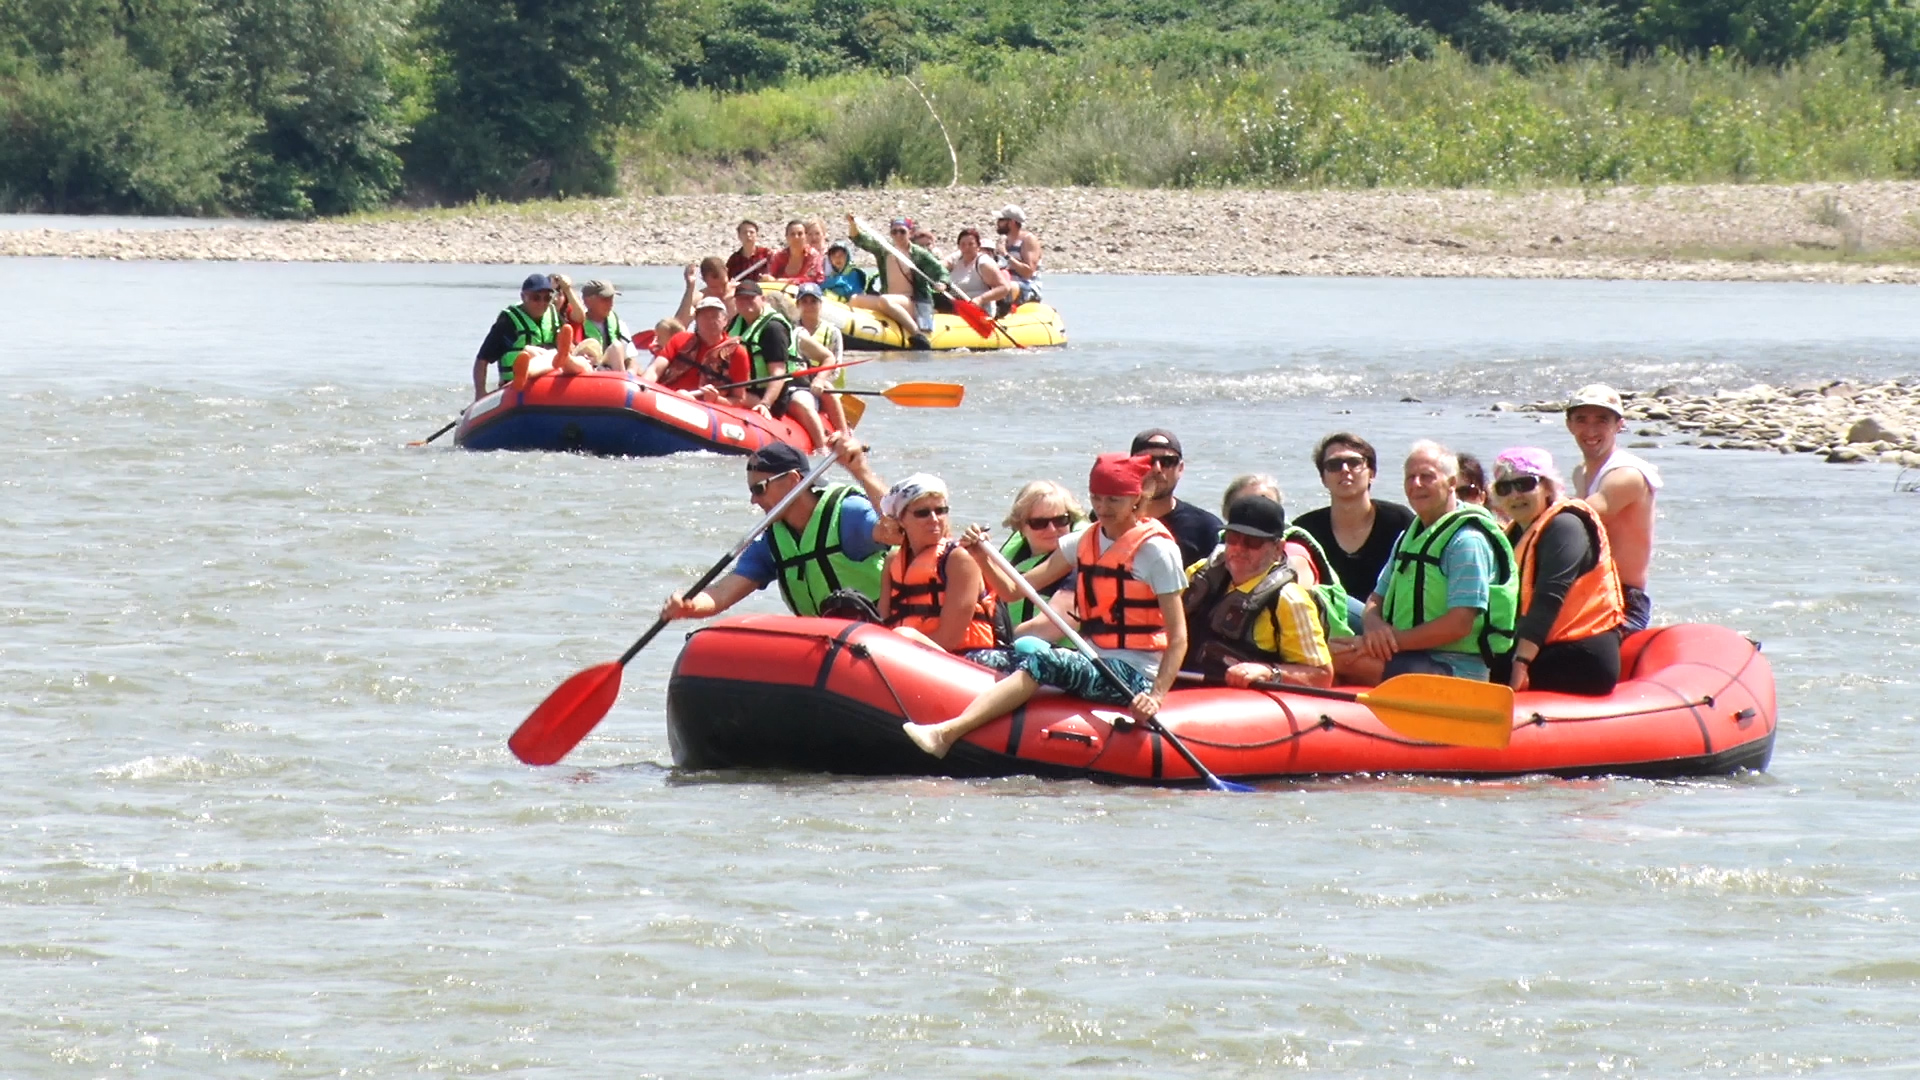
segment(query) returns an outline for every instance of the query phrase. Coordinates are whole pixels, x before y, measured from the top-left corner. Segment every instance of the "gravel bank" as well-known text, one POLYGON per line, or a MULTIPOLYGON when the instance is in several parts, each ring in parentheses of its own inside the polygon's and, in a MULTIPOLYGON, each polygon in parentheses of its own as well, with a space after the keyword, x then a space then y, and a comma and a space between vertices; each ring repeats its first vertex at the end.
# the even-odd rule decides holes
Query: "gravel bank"
MULTIPOLYGON (((1920 469, 1920 379, 1856 386, 1841 382, 1807 383, 1784 387, 1758 384, 1739 390, 1720 390, 1708 395, 1687 394, 1672 386, 1649 391, 1622 391, 1633 446, 1660 446, 1659 439, 1679 435, 1678 444, 1708 449, 1816 453, 1832 464, 1879 462, 1920 469)), ((1562 412, 1564 402, 1495 402, 1492 411, 1562 412)))
POLYGON ((210 229, 0 232, 0 255, 143 259, 506 263, 514 265, 676 265, 725 250, 740 217, 778 223, 792 217, 822 216, 837 235, 837 219, 850 210, 872 220, 903 213, 929 223, 943 239, 964 224, 989 225, 999 205, 1018 201, 1048 248, 1047 267, 1055 272, 1658 279, 1920 283, 1920 181, 1843 184, 1691 186, 1532 191, 1169 191, 999 188, 672 196, 431 213, 375 221, 245 225, 210 229))

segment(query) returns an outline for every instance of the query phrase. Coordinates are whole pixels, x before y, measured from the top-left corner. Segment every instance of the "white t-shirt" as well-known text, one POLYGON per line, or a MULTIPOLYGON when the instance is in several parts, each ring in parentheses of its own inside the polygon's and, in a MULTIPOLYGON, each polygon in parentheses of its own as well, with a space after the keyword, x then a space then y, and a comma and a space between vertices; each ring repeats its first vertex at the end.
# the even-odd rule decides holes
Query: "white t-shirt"
MULTIPOLYGON (((1132 566, 1132 576, 1150 587, 1156 596, 1182 592, 1187 582, 1179 547, 1171 538, 1156 536, 1148 539, 1136 551, 1132 566)), ((1105 649, 1101 655, 1126 662, 1145 672, 1149 678, 1157 677, 1162 652, 1157 650, 1105 649)), ((1071 557, 1077 557, 1080 542, 1088 529, 1100 530, 1097 522, 1091 522, 1061 539, 1060 549, 1071 557)), ((1103 531, 1098 531, 1097 554, 1104 555, 1115 543, 1103 531)))

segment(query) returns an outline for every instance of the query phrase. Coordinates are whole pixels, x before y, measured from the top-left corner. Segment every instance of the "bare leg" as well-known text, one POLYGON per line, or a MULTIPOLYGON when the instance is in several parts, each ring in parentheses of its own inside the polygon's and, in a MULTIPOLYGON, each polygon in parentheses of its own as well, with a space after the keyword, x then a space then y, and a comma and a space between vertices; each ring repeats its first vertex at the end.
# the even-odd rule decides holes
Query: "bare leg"
POLYGON ((788 397, 787 408, 788 413, 795 417, 806 431, 816 450, 826 445, 826 434, 817 408, 809 391, 797 391, 788 397))
POLYGON ((930 638, 921 632, 910 627, 893 627, 894 632, 916 643, 942 652, 946 651, 930 638))
POLYGON ((1018 671, 996 683, 977 697, 955 718, 933 725, 921 725, 911 722, 903 725, 906 735, 925 752, 937 758, 944 758, 953 744, 973 730, 1010 712, 1027 701, 1038 691, 1039 683, 1024 671, 1018 671))
POLYGON ((1334 662, 1335 679, 1341 685, 1377 686, 1382 680, 1385 662, 1367 655, 1357 648, 1343 648, 1333 644, 1331 649, 1334 662))
POLYGON ((854 297, 851 306, 877 312, 896 324, 900 329, 903 336, 909 338, 921 332, 909 305, 898 296, 869 294, 854 297))
POLYGON ((825 376, 815 378, 813 390, 822 403, 822 410, 827 420, 839 431, 847 431, 851 430, 839 397, 832 393, 831 384, 825 376))

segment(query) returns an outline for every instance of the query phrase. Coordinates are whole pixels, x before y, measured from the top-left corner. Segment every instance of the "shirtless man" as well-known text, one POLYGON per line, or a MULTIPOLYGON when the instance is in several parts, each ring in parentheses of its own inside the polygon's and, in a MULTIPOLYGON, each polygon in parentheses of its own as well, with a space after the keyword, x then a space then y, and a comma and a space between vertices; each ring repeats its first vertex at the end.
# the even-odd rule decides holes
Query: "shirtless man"
POLYGON ((1566 425, 1584 459, 1571 475, 1571 494, 1597 510, 1608 537, 1624 593, 1627 631, 1645 629, 1650 623, 1651 602, 1646 590, 1653 542, 1656 493, 1663 484, 1657 469, 1648 462, 1617 447, 1618 436, 1625 428, 1622 398, 1616 390, 1601 383, 1580 388, 1566 405, 1566 425))

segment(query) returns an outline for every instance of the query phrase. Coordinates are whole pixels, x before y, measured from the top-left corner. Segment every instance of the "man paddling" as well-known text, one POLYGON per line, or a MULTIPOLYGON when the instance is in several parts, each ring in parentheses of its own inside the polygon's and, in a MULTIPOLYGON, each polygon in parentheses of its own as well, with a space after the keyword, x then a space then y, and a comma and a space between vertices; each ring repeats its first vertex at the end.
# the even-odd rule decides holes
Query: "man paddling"
MULTIPOLYGON (((801 492, 781 516, 744 551, 729 574, 692 598, 676 593, 663 604, 660 619, 705 618, 723 612, 766 585, 777 582, 787 607, 796 615, 816 616, 825 600, 836 591, 850 589, 878 603, 886 547, 874 536, 882 521, 875 507, 888 488, 874 472, 858 442, 837 431, 827 442, 842 465, 860 484, 861 491, 843 483, 801 492)), ((803 480, 811 467, 805 454, 785 442, 772 442, 750 456, 746 466, 751 504, 767 513, 803 480)))
POLYGON ((1604 526, 1623 590, 1627 632, 1648 628, 1652 603, 1646 590, 1654 538, 1655 499, 1662 482, 1656 467, 1617 446, 1618 435, 1626 428, 1621 394, 1605 384, 1592 384, 1577 391, 1566 407, 1565 422, 1584 458, 1572 473, 1571 493, 1597 511, 1604 526))
POLYGON ((546 274, 533 273, 523 281, 520 302, 501 311, 479 349, 473 365, 474 400, 486 396, 487 368, 497 365, 500 387, 512 383, 515 362, 520 351, 528 346, 553 347, 559 326, 559 316, 553 305, 554 284, 546 274))
POLYGON ((1512 549, 1493 516, 1481 507, 1460 502, 1455 488, 1459 470, 1455 454, 1437 443, 1422 440, 1414 445, 1404 463, 1405 495, 1417 518, 1402 535, 1365 606, 1362 636, 1332 642, 1336 673, 1342 683, 1373 685, 1400 674, 1431 674, 1487 681, 1492 660, 1512 650, 1517 606, 1517 579, 1512 549))
POLYGON ((878 293, 854 295, 849 302, 854 307, 879 311, 897 324, 908 339, 908 347, 917 350, 931 349, 931 342, 927 335, 934 327, 934 297, 938 288, 949 280, 947 270, 937 257, 925 247, 912 242, 913 222, 909 218, 894 219, 889 226, 890 246, 910 259, 913 266, 904 265, 877 240, 864 234, 852 214, 847 216, 850 240, 877 259, 878 293))

